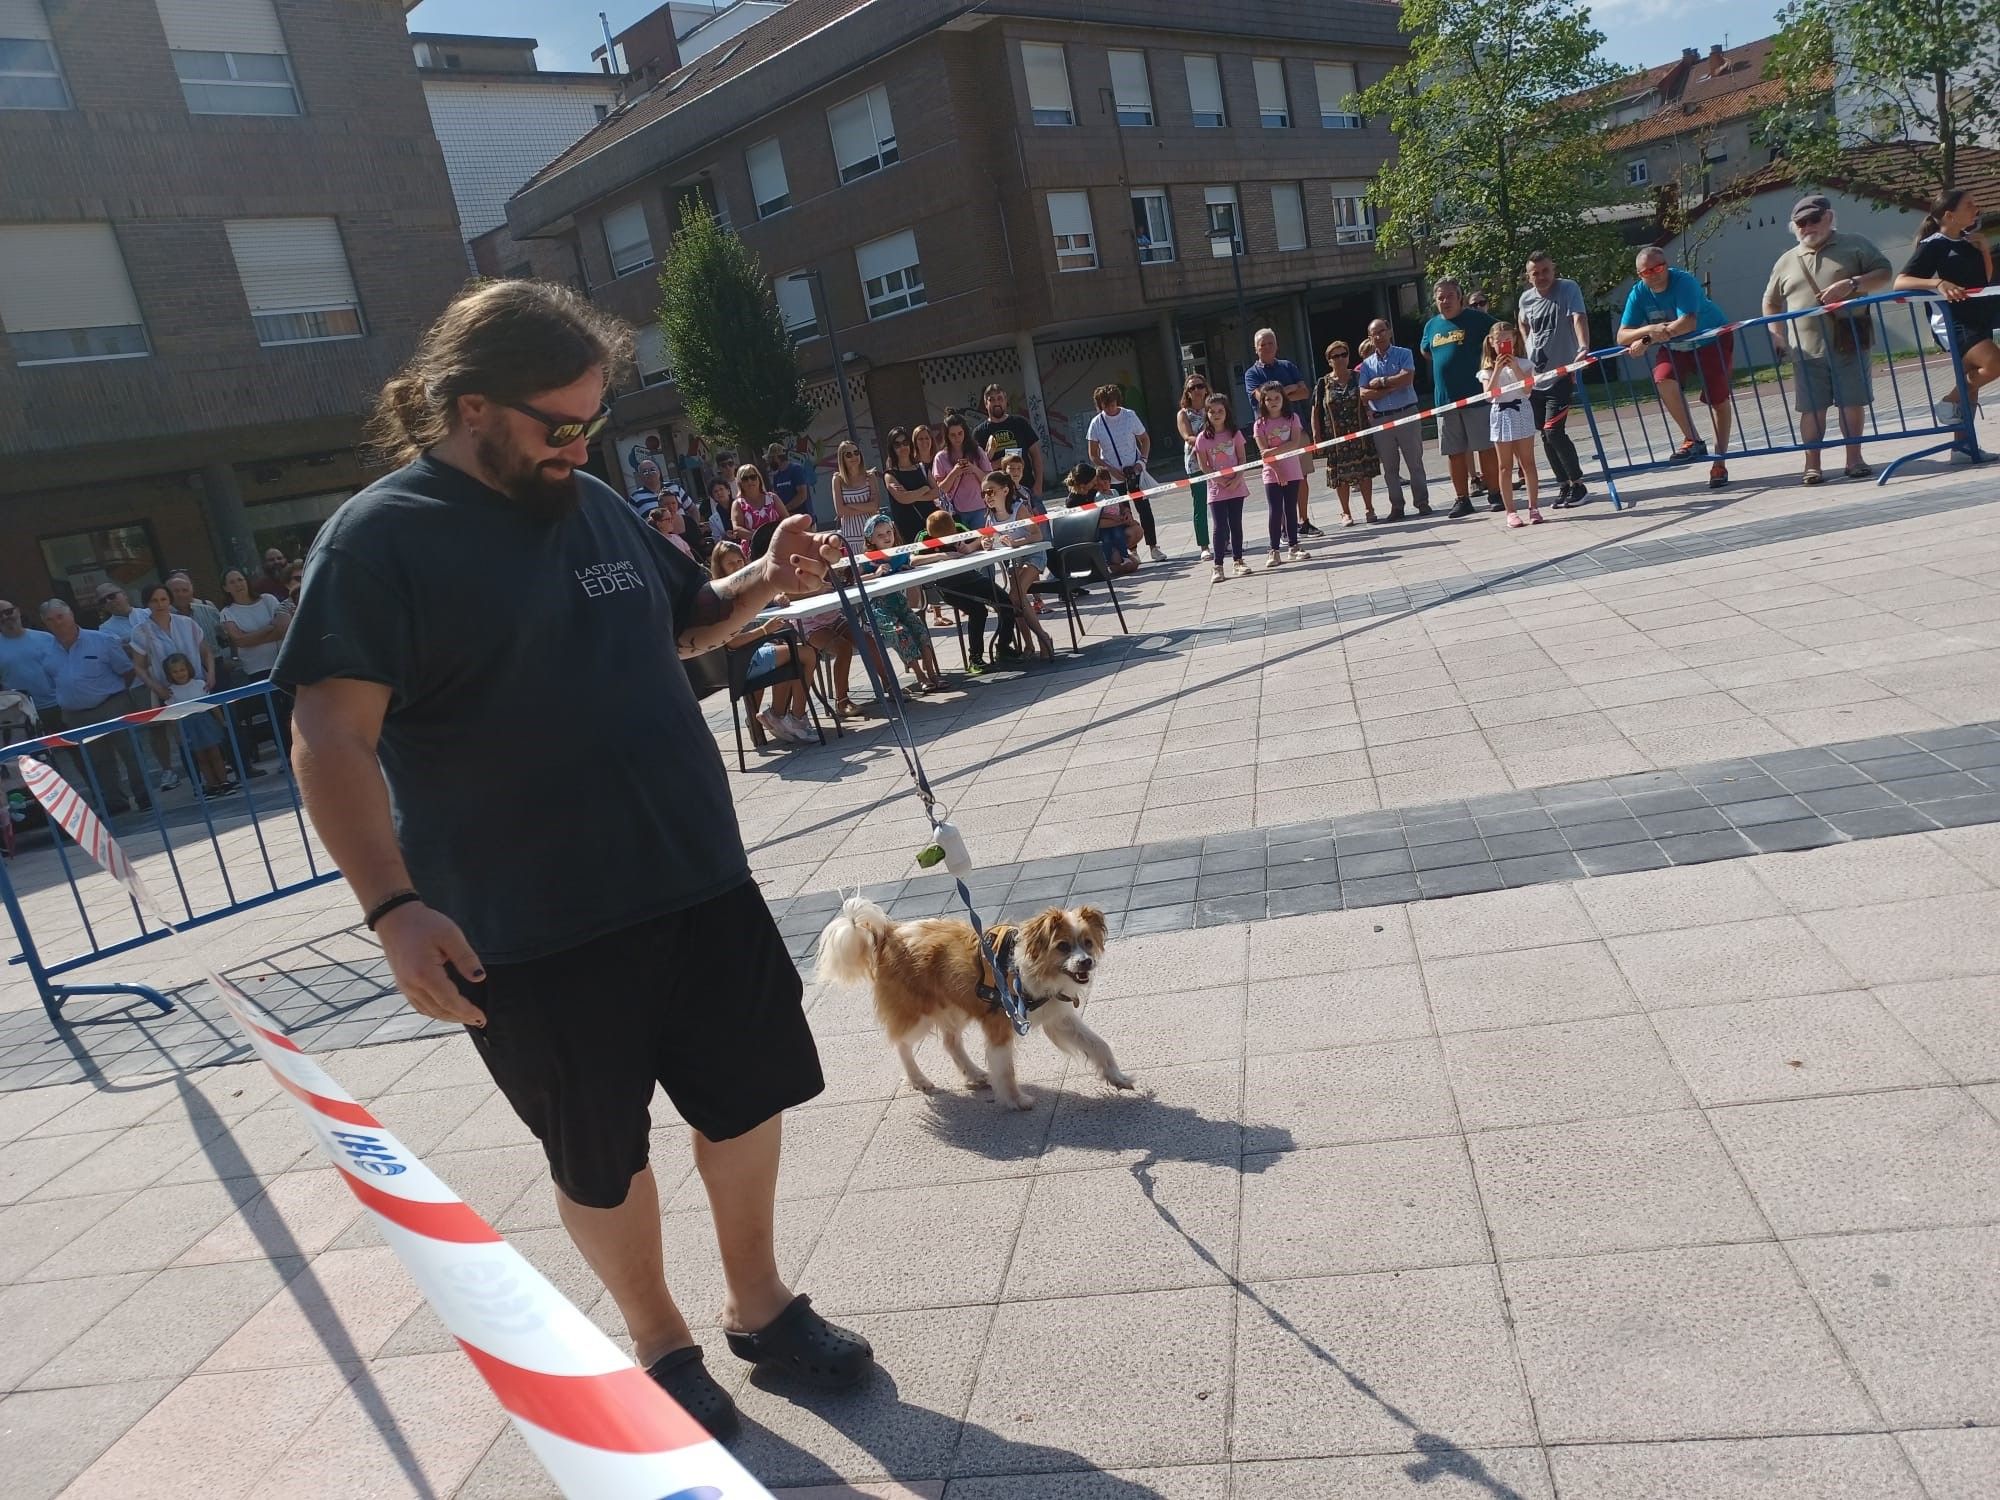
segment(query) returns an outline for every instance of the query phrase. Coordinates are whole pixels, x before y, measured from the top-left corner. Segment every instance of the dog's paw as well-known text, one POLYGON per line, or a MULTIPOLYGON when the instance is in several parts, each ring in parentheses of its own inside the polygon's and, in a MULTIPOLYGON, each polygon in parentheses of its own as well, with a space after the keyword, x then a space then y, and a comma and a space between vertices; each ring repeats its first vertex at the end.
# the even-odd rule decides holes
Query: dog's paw
POLYGON ((991 1087, 989 1075, 982 1071, 975 1071, 964 1074, 964 1081, 967 1088, 975 1091, 991 1087))
POLYGON ((1117 1069, 1112 1069, 1103 1074, 1104 1081, 1119 1090, 1134 1090, 1137 1086, 1135 1081, 1129 1074, 1117 1069))
POLYGON ((916 1091, 927 1097, 934 1096, 938 1091, 937 1085, 928 1078, 921 1081, 913 1081, 911 1087, 916 1091))
POLYGON ((1022 1092, 1011 1097, 1003 1096, 996 1096, 999 1102, 1008 1108, 1017 1111, 1028 1111, 1033 1109, 1034 1105, 1033 1101, 1026 1093, 1022 1092))

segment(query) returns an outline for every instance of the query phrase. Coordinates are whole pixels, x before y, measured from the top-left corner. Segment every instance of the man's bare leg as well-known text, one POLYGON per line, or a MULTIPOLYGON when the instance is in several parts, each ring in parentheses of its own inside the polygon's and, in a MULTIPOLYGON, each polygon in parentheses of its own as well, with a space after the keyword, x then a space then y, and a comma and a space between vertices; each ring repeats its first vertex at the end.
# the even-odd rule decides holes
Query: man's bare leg
POLYGON ((1826 435, 1826 412, 1822 410, 1814 412, 1800 412, 1797 419, 1801 444, 1809 445, 1804 461, 1804 467, 1811 471, 1821 471, 1824 448, 1810 446, 1822 443, 1826 435))
POLYGON ((1685 441, 1691 442, 1696 439, 1685 396, 1678 380, 1656 380, 1656 388, 1671 418, 1680 430, 1685 441))
POLYGON ((1865 429, 1866 409, 1862 405, 1839 407, 1840 425, 1845 442, 1845 463, 1851 468, 1864 462, 1860 444, 1860 439, 1865 429))
POLYGON ((753 1333, 766 1327, 795 1300, 776 1267, 774 1240, 774 1206, 782 1143, 782 1117, 776 1114, 746 1134, 719 1143, 693 1131, 695 1161, 709 1199, 727 1291, 721 1319, 726 1330, 753 1333))
POLYGON ((1726 397, 1721 403, 1709 409, 1714 439, 1714 458, 1721 459, 1727 452, 1731 435, 1733 412, 1733 402, 1726 397))
POLYGON ((633 1177, 625 1202, 612 1209, 581 1206, 557 1188, 556 1198, 560 1217, 571 1238, 616 1302, 633 1342, 635 1360, 644 1369, 666 1354, 695 1343, 693 1334, 669 1292, 664 1279, 660 1208, 656 1181, 649 1165, 633 1177))

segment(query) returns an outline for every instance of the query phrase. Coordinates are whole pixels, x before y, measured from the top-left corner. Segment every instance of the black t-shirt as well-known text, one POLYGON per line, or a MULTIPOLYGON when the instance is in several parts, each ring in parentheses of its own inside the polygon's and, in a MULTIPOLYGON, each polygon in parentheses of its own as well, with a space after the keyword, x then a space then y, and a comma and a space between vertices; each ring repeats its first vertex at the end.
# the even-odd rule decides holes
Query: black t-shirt
POLYGON ((909 468, 893 468, 888 471, 900 488, 909 493, 914 493, 931 485, 931 477, 920 465, 909 468))
MULTIPOLYGON (((1026 418, 1016 414, 1011 414, 996 421, 991 419, 984 421, 974 430, 973 440, 982 453, 989 453, 990 440, 997 436, 1001 438, 1003 452, 1019 452, 1027 460, 1031 448, 1039 441, 1039 436, 1033 426, 1026 418)), ((1029 477, 1033 476, 1033 466, 1030 460, 1029 477)))
POLYGON ((342 505, 313 541, 300 605, 272 673, 286 687, 337 677, 381 683, 393 690, 378 745, 401 850, 426 902, 457 921, 482 960, 505 963, 545 956, 702 901, 750 878, 722 762, 676 652, 676 629, 688 620, 705 575, 602 482, 580 474, 581 506, 563 521, 543 524, 460 470, 427 456, 380 479, 342 505))
POLYGON ((1934 233, 1921 240, 1902 269, 1902 274, 1926 278, 1943 277, 1962 287, 1983 286, 1988 279, 1986 258, 1979 246, 1966 237, 1953 239, 1941 233, 1934 233))

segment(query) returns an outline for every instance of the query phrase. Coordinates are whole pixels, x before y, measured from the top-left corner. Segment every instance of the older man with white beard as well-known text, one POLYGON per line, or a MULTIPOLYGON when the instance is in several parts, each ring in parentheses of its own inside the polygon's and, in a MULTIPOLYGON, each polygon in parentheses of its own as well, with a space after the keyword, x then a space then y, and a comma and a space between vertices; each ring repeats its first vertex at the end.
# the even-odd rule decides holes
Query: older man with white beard
MULTIPOLYGON (((1789 339, 1795 374, 1795 404, 1802 443, 1818 446, 1826 441, 1826 409, 1837 405, 1845 444, 1845 476, 1864 480, 1874 472, 1862 459, 1860 441, 1867 407, 1872 403, 1871 354, 1875 322, 1866 309, 1849 314, 1833 313, 1770 325, 1774 355, 1785 358, 1789 339)), ((1796 202, 1789 219, 1798 243, 1775 261, 1762 308, 1768 316, 1842 302, 1887 288, 1893 276, 1890 262, 1872 241, 1836 230, 1834 211, 1825 195, 1808 194, 1796 202)), ((1807 486, 1822 483, 1822 447, 1812 445, 1807 452, 1802 479, 1807 486)))

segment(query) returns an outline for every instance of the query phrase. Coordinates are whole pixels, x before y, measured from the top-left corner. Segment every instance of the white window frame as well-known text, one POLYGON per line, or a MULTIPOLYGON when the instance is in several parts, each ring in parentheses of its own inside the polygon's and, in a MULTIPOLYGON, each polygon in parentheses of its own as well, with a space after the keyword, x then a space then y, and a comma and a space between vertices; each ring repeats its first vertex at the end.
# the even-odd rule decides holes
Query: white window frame
POLYGON ((861 279, 865 303, 870 321, 878 321, 924 306, 928 300, 914 230, 905 230, 858 246, 855 250, 857 272, 861 279), (884 263, 881 274, 870 277, 864 257, 868 252, 880 250, 908 240, 907 260, 900 257, 895 265, 884 263))
POLYGON ((833 147, 837 170, 843 185, 882 170, 901 159, 886 88, 880 84, 831 106, 826 111, 830 139, 833 147), (840 160, 840 140, 834 125, 835 117, 843 111, 851 111, 860 106, 874 145, 873 154, 846 162, 840 160))
POLYGON ((1112 81, 1114 109, 1117 123, 1125 128, 1148 128, 1157 124, 1146 54, 1142 50, 1112 49, 1107 53, 1112 81), (1121 80, 1121 60, 1128 76, 1121 80))
POLYGON ((773 297, 785 322, 786 333, 796 342, 803 342, 823 335, 810 277, 806 272, 781 274, 773 279, 773 297), (787 307, 787 291, 794 289, 803 293, 808 315, 805 319, 794 321, 793 309, 787 307))
POLYGON ((1642 187, 1650 185, 1650 170, 1649 163, 1644 157, 1626 161, 1625 165, 1627 186, 1642 187))
POLYGON ((217 117, 295 117, 303 113, 296 82, 287 54, 241 50, 216 52, 176 51, 171 53, 183 93, 184 103, 190 114, 217 117), (197 103, 197 98, 189 89, 242 90, 246 103, 257 98, 277 103, 280 93, 291 107, 241 110, 206 108, 197 103), (242 77, 247 58, 273 58, 283 67, 284 80, 242 77), (226 76, 190 76, 185 70, 196 66, 194 59, 221 58, 226 76))
POLYGON ((1340 109, 1341 102, 1359 90, 1358 71, 1354 64, 1343 62, 1315 62, 1315 84, 1319 99, 1320 124, 1323 129, 1360 129, 1363 125, 1362 116, 1340 109), (1353 88, 1337 88, 1337 80, 1330 81, 1336 70, 1344 70, 1353 88))
MULTIPOLYGON (((338 249, 345 290, 339 297, 312 299, 259 308, 255 304, 249 284, 244 288, 258 342, 265 348, 351 340, 366 337, 367 329, 346 251, 335 220, 321 217, 307 226, 294 222, 294 231, 304 230, 310 237, 307 249, 338 249)), ((230 227, 232 222, 251 226, 257 221, 225 221, 225 231, 230 237, 233 257, 243 254, 230 227)), ((235 260, 240 278, 244 275, 242 259, 235 260)))
MULTIPOLYGON (((115 233, 109 224, 93 222, 80 225, 48 226, 46 232, 82 228, 94 231, 94 251, 103 257, 102 270, 111 271, 114 257, 120 285, 104 288, 113 294, 108 300, 123 305, 128 303, 135 322, 83 322, 72 326, 41 328, 6 327, 5 336, 19 368, 142 358, 152 355, 149 336, 115 233), (36 348, 58 352, 33 353, 36 348), (89 348, 94 343, 105 347, 89 348)), ((0 230, 18 228, 34 234, 34 226, 0 226, 0 230)), ((73 253, 67 258, 73 266, 86 258, 73 253)), ((6 267, 0 263, 0 275, 6 274, 6 267)))
POLYGON ((1217 217, 1215 209, 1226 204, 1231 210, 1234 249, 1237 259, 1247 254, 1240 202, 1235 185, 1204 186, 1204 203, 1211 254, 1216 258, 1229 258, 1214 251, 1214 241, 1220 237, 1216 231, 1217 217))
POLYGON ((1303 192, 1299 183, 1278 183, 1271 185, 1272 208, 1277 249, 1283 253, 1307 249, 1309 240, 1303 192), (1285 239, 1284 218, 1279 209, 1280 198, 1287 194, 1297 213, 1297 237, 1295 243, 1287 243, 1285 239))
MULTIPOLYGON (((631 201, 608 212, 602 218, 600 226, 613 279, 618 279, 656 264, 656 253, 651 240, 651 229, 646 220, 643 202, 631 201), (621 264, 619 244, 613 237, 613 221, 630 222, 631 215, 635 215, 644 249, 643 257, 621 264)), ((625 241, 628 252, 636 242, 625 241)))
POLYGON ((1176 249, 1172 229, 1171 199, 1164 186, 1131 189, 1130 200, 1134 207, 1134 228, 1138 259, 1141 264, 1160 264, 1173 262, 1176 258, 1176 249), (1146 219, 1145 242, 1141 244, 1137 212, 1143 207, 1146 219), (1156 216, 1151 209, 1155 203, 1158 209, 1156 216))
POLYGON ((1378 225, 1374 206, 1367 198, 1368 182, 1355 180, 1351 181, 1337 181, 1331 184, 1330 193, 1336 227, 1335 240, 1338 246, 1370 245, 1376 241, 1378 225))
POLYGON ((1252 62, 1261 127, 1268 129, 1288 129, 1292 123, 1288 92, 1282 60, 1257 57, 1252 62))
POLYGON ((788 178, 778 138, 772 137, 755 143, 745 150, 745 165, 750 184, 756 217, 760 220, 772 217, 792 207, 788 178), (768 151, 768 158, 763 165, 776 172, 777 184, 783 191, 768 199, 762 197, 758 181, 760 167, 759 154, 768 151))
MULTIPOLYGON (((24 48, 37 48, 42 55, 33 60, 23 57, 9 63, 0 61, 0 110, 66 110, 74 107, 40 0, 25 0, 25 24, 9 24, 0 20, 0 44, 11 43, 24 48), (10 86, 20 86, 22 80, 54 83, 55 102, 27 102, 25 93, 21 96, 22 102, 15 102, 8 93, 10 86)), ((18 3, 6 9, 21 10, 18 3)))
POLYGON ((1192 122, 1196 128, 1227 128, 1228 120, 1226 100, 1218 58, 1212 54, 1188 53, 1183 55, 1184 71, 1189 91, 1192 122), (1208 79, 1212 75, 1216 110, 1206 111, 1199 108, 1198 93, 1208 79))
POLYGON ((1082 190, 1048 191, 1045 196, 1054 246, 1058 273, 1069 273, 1096 270, 1099 264, 1089 194, 1082 190))
POLYGON ((1026 83, 1032 123, 1037 126, 1074 126, 1076 122, 1073 96, 1067 71, 1066 50, 1061 44, 1023 41, 1019 45, 1026 83))

